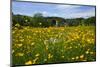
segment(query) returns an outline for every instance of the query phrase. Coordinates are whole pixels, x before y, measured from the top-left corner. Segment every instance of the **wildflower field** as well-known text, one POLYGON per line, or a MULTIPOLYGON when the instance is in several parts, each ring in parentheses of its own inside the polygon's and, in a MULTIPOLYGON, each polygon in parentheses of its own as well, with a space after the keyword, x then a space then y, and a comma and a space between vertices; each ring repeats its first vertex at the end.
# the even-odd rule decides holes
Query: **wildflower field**
POLYGON ((12 60, 12 64, 15 65, 22 65, 39 64, 44 64, 53 63, 70 62, 74 62, 94 61, 96 60, 96 53, 95 32, 95 26, 87 26, 67 27, 57 27, 41 28, 33 28, 28 26, 26 27, 21 28, 23 29, 19 29, 15 27, 12 30, 12 60))

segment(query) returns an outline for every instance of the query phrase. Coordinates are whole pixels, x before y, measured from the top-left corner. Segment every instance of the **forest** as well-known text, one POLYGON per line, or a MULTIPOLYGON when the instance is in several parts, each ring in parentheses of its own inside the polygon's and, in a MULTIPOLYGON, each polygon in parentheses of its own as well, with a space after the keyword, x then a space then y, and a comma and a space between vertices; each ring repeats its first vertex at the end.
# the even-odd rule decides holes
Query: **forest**
POLYGON ((12 25, 15 26, 17 24, 21 25, 22 26, 38 27, 45 27, 43 28, 48 27, 57 26, 58 27, 73 26, 95 26, 96 24, 96 17, 94 16, 86 18, 80 18, 82 17, 78 18, 69 18, 71 19, 66 18, 51 16, 53 17, 44 17, 42 13, 37 13, 34 15, 33 16, 33 17, 22 15, 18 15, 20 14, 14 15, 12 12, 12 23, 13 21, 12 25))

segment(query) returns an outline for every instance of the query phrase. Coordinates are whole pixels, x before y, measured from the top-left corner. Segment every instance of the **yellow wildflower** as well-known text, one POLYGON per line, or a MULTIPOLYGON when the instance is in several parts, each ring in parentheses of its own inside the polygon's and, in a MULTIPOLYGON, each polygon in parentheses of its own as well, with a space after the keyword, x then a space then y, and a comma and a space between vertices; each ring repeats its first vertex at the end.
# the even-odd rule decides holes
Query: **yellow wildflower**
POLYGON ((14 56, 23 56, 25 54, 23 53, 18 53, 14 56))
POLYGON ((36 64, 36 62, 39 58, 38 57, 33 60, 33 64, 36 64))
POLYGON ((66 56, 61 56, 63 58, 66 56))
POLYGON ((18 47, 20 47, 24 44, 17 44, 18 47))
POLYGON ((66 46, 63 47, 66 49, 66 46))
POLYGON ((48 55, 48 59, 52 58, 54 56, 49 53, 48 55))
POLYGON ((75 48, 78 48, 76 45, 75 48))
POLYGON ((63 31, 64 31, 64 28, 60 29, 63 31))
POLYGON ((78 55, 77 57, 76 55, 76 59, 79 59, 78 55))
POLYGON ((84 55, 80 55, 80 59, 83 59, 84 57, 84 55))
POLYGON ((16 51, 12 50, 12 54, 13 53, 16 51))
POLYGON ((72 49, 71 45, 69 48, 72 49))
POLYGON ((28 65, 32 64, 32 61, 30 60, 28 61, 24 64, 28 65))
POLYGON ((12 31, 13 35, 15 32, 16 31, 12 31))
POLYGON ((76 58, 72 57, 72 61, 73 60, 76 58))
POLYGON ((48 29, 47 32, 50 32, 50 29, 48 29))
POLYGON ((44 61, 47 61, 47 59, 44 59, 44 61))
POLYGON ((73 41, 74 41, 74 39, 70 39, 73 41))
POLYGON ((95 54, 92 52, 90 52, 90 54, 95 54))
POLYGON ((46 50, 48 50, 48 46, 46 46, 46 50))
POLYGON ((38 52, 35 56, 37 57, 41 55, 39 54, 38 52))
POLYGON ((33 43, 35 42, 31 43, 31 47, 32 46, 36 43, 33 43))
POLYGON ((89 54, 89 51, 84 52, 87 54, 89 54))
POLYGON ((23 39, 19 40, 22 42, 25 40, 23 39))
POLYGON ((90 43, 91 43, 90 39, 87 39, 87 42, 90 43))

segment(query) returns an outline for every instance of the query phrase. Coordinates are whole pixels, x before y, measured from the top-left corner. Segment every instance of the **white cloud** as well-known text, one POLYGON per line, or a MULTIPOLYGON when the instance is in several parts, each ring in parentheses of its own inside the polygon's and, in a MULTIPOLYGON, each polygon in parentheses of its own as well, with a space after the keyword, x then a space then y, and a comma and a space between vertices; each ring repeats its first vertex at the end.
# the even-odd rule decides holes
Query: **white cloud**
POLYGON ((56 13, 52 13, 45 11, 40 12, 42 11, 34 11, 33 15, 37 13, 42 13, 44 17, 51 16, 60 16, 56 13))
POLYGON ((85 10, 81 8, 84 6, 71 5, 57 5, 56 7, 60 12, 61 14, 62 12, 61 16, 65 18, 77 18, 82 17, 87 18, 88 17, 95 16, 95 8, 91 9, 86 10, 88 9, 85 10))
POLYGON ((60 10, 71 9, 76 8, 81 6, 73 5, 75 6, 71 5, 57 5, 56 8, 60 10))
POLYGON ((41 12, 43 15, 44 16, 60 16, 56 13, 52 13, 45 11, 41 12))
POLYGON ((67 18, 77 18, 82 17, 87 18, 93 16, 95 16, 95 12, 93 11, 87 11, 89 12, 85 12, 73 13, 70 14, 65 16, 67 18))
POLYGON ((56 7, 60 9, 64 8, 65 9, 66 8, 70 8, 72 6, 70 5, 57 5, 56 7))

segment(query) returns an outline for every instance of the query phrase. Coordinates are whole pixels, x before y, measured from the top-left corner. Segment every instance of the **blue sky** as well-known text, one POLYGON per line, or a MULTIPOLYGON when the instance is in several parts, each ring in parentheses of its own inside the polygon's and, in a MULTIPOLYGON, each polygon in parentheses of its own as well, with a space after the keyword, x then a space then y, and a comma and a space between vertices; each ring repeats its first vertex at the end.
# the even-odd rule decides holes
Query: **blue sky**
POLYGON ((44 17, 45 15, 45 17, 48 16, 54 16, 66 18, 77 18, 81 17, 85 18, 93 16, 95 16, 95 7, 93 6, 86 6, 72 5, 68 5, 54 4, 39 3, 25 2, 17 2, 13 1, 12 4, 12 12, 15 14, 19 14, 23 15, 34 16, 35 13, 42 13, 44 17))

